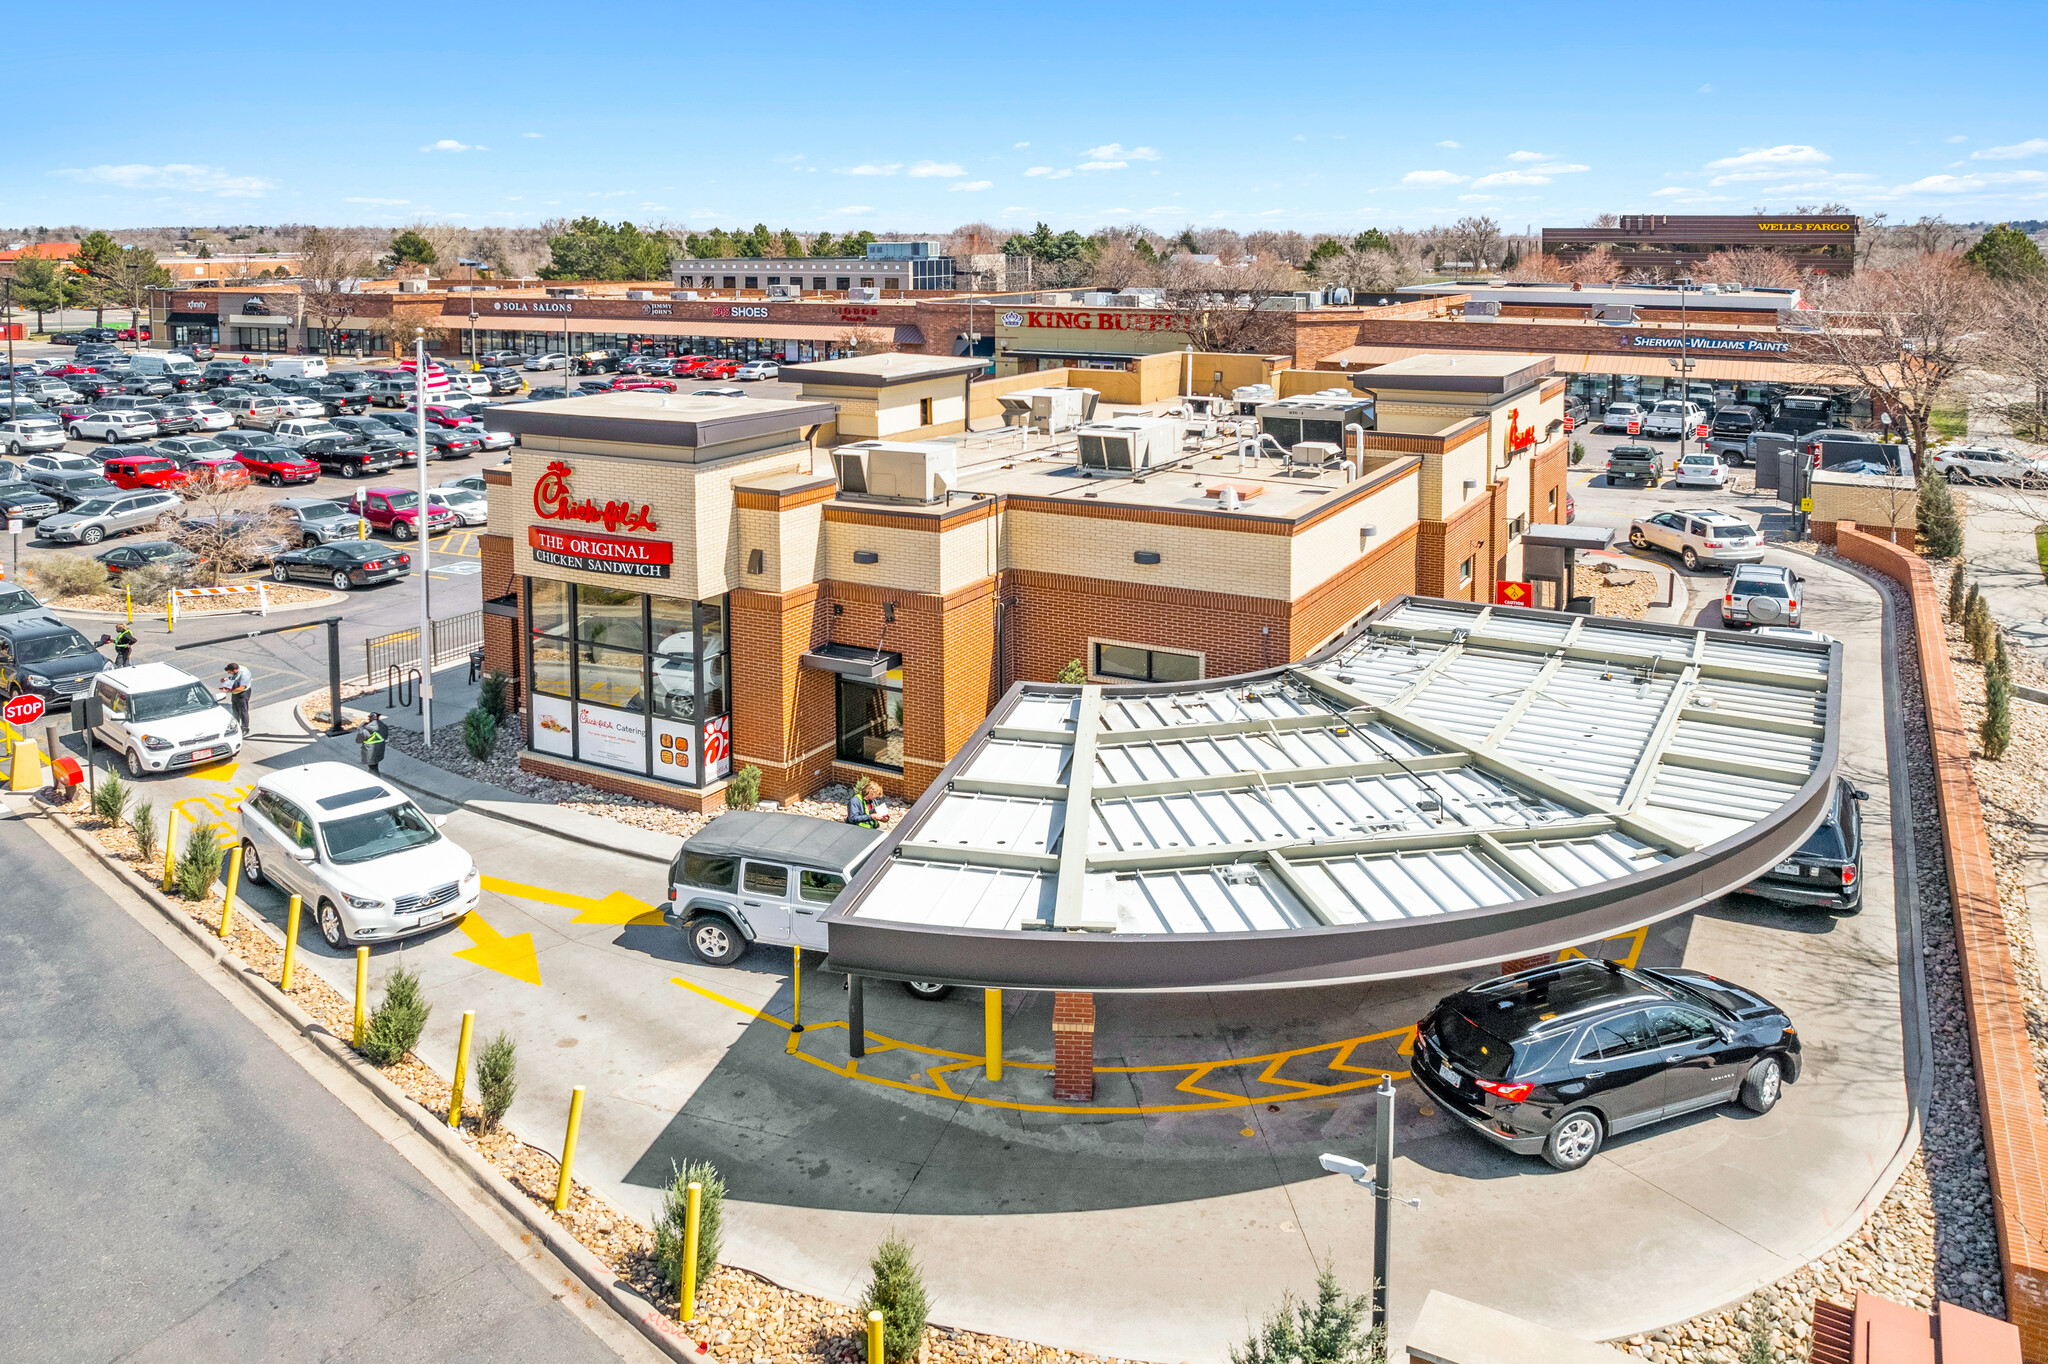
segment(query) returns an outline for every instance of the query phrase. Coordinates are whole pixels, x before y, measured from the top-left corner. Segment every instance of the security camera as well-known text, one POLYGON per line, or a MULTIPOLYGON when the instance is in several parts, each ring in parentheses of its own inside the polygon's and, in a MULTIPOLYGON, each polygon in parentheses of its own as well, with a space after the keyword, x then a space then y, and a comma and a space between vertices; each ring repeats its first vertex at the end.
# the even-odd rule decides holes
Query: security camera
POLYGON ((1320 1166, 1328 1172, 1345 1175, 1355 1182, 1370 1186, 1373 1180, 1368 1168, 1365 1164, 1356 1160, 1336 1154, 1324 1153, 1319 1158, 1320 1166))

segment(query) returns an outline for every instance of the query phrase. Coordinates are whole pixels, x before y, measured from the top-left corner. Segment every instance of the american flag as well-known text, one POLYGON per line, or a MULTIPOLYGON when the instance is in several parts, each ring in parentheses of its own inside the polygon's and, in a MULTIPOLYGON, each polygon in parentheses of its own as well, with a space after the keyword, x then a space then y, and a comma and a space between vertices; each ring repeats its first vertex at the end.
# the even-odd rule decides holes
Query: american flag
MULTIPOLYGON (((428 393, 443 392, 449 387, 446 371, 439 365, 430 361, 425 366, 424 388, 428 393)), ((416 361, 406 359, 401 367, 409 376, 413 376, 417 371, 416 361)))

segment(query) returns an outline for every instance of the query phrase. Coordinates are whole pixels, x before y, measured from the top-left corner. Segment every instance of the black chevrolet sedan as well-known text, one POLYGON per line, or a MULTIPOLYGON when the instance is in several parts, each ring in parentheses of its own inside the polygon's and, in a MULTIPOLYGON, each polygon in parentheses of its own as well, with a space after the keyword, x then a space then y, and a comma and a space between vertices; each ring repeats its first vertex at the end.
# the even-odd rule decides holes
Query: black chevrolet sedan
POLYGON ((410 554, 380 542, 341 540, 278 553, 271 561, 271 577, 280 582, 298 579, 327 582, 336 589, 343 590, 395 580, 410 573, 410 554))
POLYGON ((1591 1160, 1609 1135, 1733 1101, 1757 1113, 1768 1112, 1799 1074, 1802 1049, 1789 1019, 1778 1007, 1750 991, 1694 970, 1627 968, 1615 962, 1576 960, 1550 964, 1466 989, 1445 999, 1418 1026, 1412 1077, 1445 1111, 1485 1137, 1517 1154, 1540 1155, 1557 1170, 1574 1170, 1591 1160))

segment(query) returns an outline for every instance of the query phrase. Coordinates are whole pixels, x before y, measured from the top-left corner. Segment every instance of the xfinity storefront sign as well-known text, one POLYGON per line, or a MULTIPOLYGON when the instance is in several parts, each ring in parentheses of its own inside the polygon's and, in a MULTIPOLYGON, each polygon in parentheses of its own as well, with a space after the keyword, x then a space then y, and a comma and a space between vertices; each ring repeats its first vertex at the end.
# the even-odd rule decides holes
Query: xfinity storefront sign
POLYGON ((1790 351, 1790 343, 1749 338, 1692 337, 1682 338, 1663 335, 1654 336, 1637 334, 1630 337, 1633 347, 1693 351, 1734 351, 1750 353, 1785 353, 1790 351))

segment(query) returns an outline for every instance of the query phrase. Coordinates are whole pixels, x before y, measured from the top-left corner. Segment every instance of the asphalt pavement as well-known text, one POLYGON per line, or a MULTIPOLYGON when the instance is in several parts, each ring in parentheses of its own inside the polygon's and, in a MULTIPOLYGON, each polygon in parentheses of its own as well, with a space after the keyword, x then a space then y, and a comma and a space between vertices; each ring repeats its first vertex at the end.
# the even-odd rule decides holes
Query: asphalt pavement
POLYGON ((0 1358, 16 1360, 551 1360, 606 1364, 619 1358, 425 1176, 190 967, 15 816, 0 818, 0 847, 11 885, 0 927, 0 1179, 7 1232, 0 1240, 0 1269, 15 1296, 0 1322, 0 1358))

